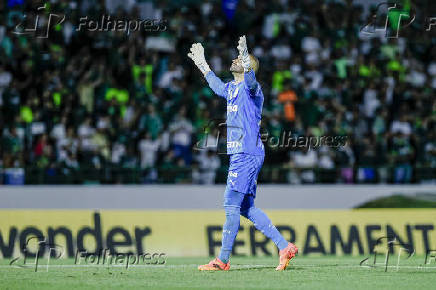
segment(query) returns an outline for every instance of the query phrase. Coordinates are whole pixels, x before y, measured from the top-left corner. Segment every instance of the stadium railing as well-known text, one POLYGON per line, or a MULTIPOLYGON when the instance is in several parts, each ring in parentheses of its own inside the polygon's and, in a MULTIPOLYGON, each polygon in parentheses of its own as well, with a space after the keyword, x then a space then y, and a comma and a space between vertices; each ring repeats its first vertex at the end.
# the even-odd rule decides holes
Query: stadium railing
MULTIPOLYGON (((57 167, 43 169, 37 167, 6 169, 0 171, 0 184, 149 184, 153 183, 164 184, 197 184, 203 182, 202 174, 208 174, 198 169, 176 167, 142 168, 123 168, 109 166, 100 168, 81 168, 77 169, 57 167)), ((296 184, 315 183, 328 184, 338 183, 361 184, 392 183, 423 183, 436 181, 436 168, 422 167, 415 167, 406 169, 399 167, 366 167, 348 168, 350 167, 328 169, 320 168, 293 168, 264 166, 259 176, 259 183, 296 184)), ((221 167, 215 171, 215 183, 221 184, 227 181, 227 167, 221 167)))

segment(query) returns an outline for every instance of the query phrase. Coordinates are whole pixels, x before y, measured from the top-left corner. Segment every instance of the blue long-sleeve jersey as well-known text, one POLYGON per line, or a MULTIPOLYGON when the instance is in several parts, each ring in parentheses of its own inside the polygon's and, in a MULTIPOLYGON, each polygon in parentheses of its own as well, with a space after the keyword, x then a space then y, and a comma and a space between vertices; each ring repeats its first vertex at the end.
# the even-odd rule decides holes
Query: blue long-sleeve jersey
POLYGON ((227 103, 227 154, 244 153, 254 155, 264 155, 264 146, 261 140, 260 133, 260 126, 264 97, 260 86, 255 77, 255 73, 251 71, 244 73, 244 81, 237 83, 233 81, 224 84, 212 71, 206 75, 206 79, 211 89, 218 95, 226 99, 227 103))

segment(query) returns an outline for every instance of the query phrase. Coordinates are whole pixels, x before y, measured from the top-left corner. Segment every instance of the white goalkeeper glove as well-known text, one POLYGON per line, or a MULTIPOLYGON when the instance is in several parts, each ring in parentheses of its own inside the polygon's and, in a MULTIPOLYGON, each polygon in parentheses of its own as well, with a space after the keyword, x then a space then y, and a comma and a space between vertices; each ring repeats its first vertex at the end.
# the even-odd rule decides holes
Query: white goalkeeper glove
POLYGON ((197 67, 199 68, 201 72, 205 75, 211 70, 205 59, 203 46, 199 43, 194 43, 190 49, 190 53, 188 53, 188 57, 192 59, 197 67))
POLYGON ((244 68, 244 72, 246 72, 250 71, 251 68, 250 63, 250 55, 249 57, 247 46, 246 39, 245 35, 239 38, 238 44, 237 48, 239 52, 238 59, 239 57, 242 63, 242 67, 244 68))

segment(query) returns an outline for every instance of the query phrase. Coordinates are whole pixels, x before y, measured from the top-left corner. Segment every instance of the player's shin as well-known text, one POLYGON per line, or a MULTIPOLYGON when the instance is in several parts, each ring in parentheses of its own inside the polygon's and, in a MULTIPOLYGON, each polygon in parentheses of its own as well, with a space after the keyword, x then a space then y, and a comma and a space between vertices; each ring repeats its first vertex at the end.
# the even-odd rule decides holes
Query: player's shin
POLYGON ((226 221, 223 227, 222 240, 222 246, 219 258, 223 263, 228 263, 229 259, 235 239, 239 229, 240 223, 240 206, 228 205, 230 206, 224 206, 225 210, 226 217, 226 221))
POLYGON ((260 209, 256 207, 251 207, 248 212, 247 217, 249 220, 253 222, 254 226, 266 236, 272 240, 280 250, 284 249, 288 246, 288 242, 281 234, 273 224, 266 214, 260 209))

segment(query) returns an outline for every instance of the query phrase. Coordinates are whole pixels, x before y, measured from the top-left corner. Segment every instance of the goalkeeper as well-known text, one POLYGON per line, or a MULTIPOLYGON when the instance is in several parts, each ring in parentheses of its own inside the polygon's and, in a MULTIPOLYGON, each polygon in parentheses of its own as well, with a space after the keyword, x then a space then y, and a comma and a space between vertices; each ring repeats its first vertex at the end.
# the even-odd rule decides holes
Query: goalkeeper
POLYGON ((199 270, 207 271, 218 270, 229 270, 230 266, 229 258, 240 224, 240 215, 252 221, 255 227, 274 242, 279 249, 279 264, 275 270, 285 270, 291 259, 298 253, 298 249, 294 244, 287 242, 263 211, 255 207, 254 202, 256 194, 257 178, 264 160, 264 147, 260 137, 260 127, 261 115, 264 98, 260 85, 256 80, 255 75, 259 66, 258 60, 248 53, 245 35, 239 38, 238 48, 239 53, 238 58, 233 60, 230 69, 235 79, 227 83, 223 83, 210 69, 205 59, 203 46, 199 43, 193 44, 188 55, 203 74, 214 93, 226 99, 227 103, 227 154, 231 156, 224 199, 224 206, 226 219, 223 229, 221 254, 208 264, 199 266, 199 270))

